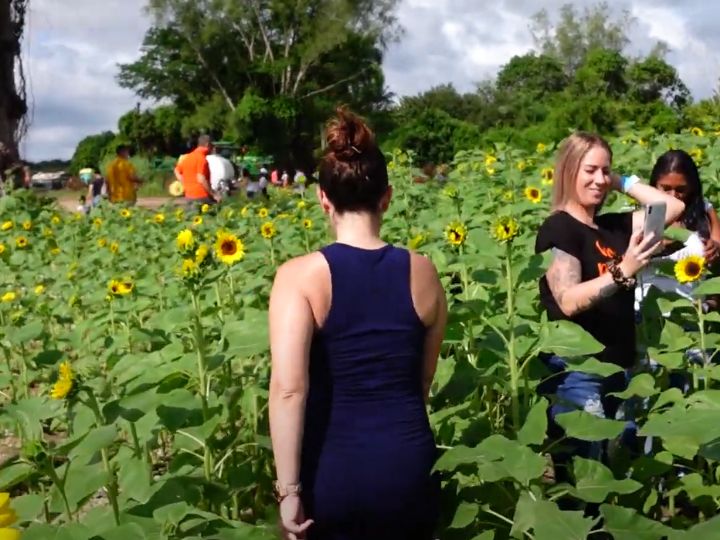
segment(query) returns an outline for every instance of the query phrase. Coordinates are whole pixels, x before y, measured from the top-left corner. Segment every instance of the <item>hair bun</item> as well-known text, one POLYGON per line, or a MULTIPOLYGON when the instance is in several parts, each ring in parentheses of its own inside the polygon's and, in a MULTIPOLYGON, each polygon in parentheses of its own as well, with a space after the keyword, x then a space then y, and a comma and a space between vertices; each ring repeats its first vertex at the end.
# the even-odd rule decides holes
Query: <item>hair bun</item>
POLYGON ((338 161, 352 161, 357 159, 371 148, 374 144, 374 134, 362 119, 344 107, 336 109, 336 117, 330 120, 326 129, 326 138, 328 153, 332 154, 338 161))

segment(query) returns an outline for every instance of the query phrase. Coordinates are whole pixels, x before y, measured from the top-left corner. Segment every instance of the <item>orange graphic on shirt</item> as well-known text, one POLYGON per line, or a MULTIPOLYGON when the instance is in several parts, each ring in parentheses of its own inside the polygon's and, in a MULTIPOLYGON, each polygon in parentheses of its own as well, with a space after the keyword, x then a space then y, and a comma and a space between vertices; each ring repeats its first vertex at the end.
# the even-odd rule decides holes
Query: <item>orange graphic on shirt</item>
MULTIPOLYGON (((604 247, 598 239, 595 243, 595 247, 600 254, 604 257, 608 259, 613 259, 617 257, 615 250, 609 247, 604 247)), ((597 264, 598 273, 600 277, 607 272, 608 268, 607 263, 602 262, 597 264)))

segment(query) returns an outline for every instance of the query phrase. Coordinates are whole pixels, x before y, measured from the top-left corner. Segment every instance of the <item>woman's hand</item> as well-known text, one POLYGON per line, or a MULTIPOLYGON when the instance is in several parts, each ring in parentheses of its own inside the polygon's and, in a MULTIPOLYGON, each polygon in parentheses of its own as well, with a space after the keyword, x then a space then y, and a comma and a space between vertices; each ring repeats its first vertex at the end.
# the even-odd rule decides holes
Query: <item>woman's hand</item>
POLYGON ((636 230, 630 238, 629 244, 622 261, 619 265, 625 276, 629 278, 634 276, 648 264, 656 249, 661 245, 662 239, 658 239, 651 237, 643 238, 643 234, 642 230, 636 230))
POLYGON ((708 239, 704 241, 704 257, 708 265, 712 265, 716 262, 720 256, 720 247, 717 242, 712 239, 708 239))
POLYGON ((298 494, 290 494, 281 501, 280 506, 280 517, 284 540, 302 540, 306 537, 305 532, 314 522, 305 518, 302 502, 298 494))

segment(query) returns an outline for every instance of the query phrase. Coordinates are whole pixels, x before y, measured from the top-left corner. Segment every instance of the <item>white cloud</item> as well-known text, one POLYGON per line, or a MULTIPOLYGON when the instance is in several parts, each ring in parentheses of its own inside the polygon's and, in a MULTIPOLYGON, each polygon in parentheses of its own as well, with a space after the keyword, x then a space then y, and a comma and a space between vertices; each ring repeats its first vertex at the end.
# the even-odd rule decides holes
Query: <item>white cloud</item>
MULTIPOLYGON (((150 20, 144 9, 147 0, 32 0, 24 53, 32 91, 33 121, 24 145, 25 156, 33 160, 58 157, 69 158, 79 140, 89 134, 116 128, 118 117, 139 101, 131 91, 120 88, 115 80, 118 63, 131 61, 139 56, 139 49, 150 20)), ((499 0, 483 2, 476 0, 401 0, 397 15, 406 32, 401 41, 391 46, 384 63, 387 84, 396 95, 415 94, 436 85, 451 82, 461 91, 471 91, 476 83, 492 77, 511 57, 528 51, 532 45, 529 24, 529 16, 543 7, 554 14, 566 0, 499 0)), ((638 20, 631 34, 633 53, 645 52, 660 38, 671 45, 672 51, 668 58, 678 70, 696 97, 706 97, 715 86, 720 72, 720 61, 715 53, 720 47, 720 26, 717 22, 720 8, 701 0, 614 0, 612 4, 615 14, 626 6, 638 20)), ((595 0, 575 0, 578 8, 593 4, 595 0)))

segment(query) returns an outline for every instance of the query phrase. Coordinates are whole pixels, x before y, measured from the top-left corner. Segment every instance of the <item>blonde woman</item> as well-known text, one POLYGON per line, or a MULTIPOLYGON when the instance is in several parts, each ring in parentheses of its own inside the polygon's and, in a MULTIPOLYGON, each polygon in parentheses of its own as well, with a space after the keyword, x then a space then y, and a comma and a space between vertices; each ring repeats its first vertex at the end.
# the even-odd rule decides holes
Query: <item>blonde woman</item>
POLYGON ((380 236, 381 222, 392 196, 384 157, 368 127, 361 120, 343 109, 327 128, 327 152, 320 166, 318 196, 337 241, 314 253, 291 260, 278 270, 270 299, 270 333, 272 360, 270 391, 270 422, 282 526, 286 538, 319 540, 431 540, 438 511, 439 482, 430 474, 437 454, 425 406, 436 365, 446 321, 445 296, 434 267, 428 259, 386 243, 380 236))
MULTIPOLYGON (((683 214, 684 204, 679 199, 641 182, 636 176, 627 177, 611 174, 612 152, 607 142, 597 135, 579 132, 570 136, 560 148, 556 162, 552 212, 539 229, 536 241, 536 253, 552 250, 552 261, 540 284, 541 302, 550 320, 571 320, 594 336, 605 348, 598 358, 626 369, 634 366, 636 353, 634 299, 635 277, 647 264, 662 239, 642 237, 643 211, 599 214, 599 209, 610 191, 615 190, 625 193, 643 206, 657 201, 666 203, 666 226, 676 221, 683 214)), ((607 378, 576 372, 565 373, 566 363, 559 356, 550 356, 544 359, 550 369, 558 373, 542 390, 556 394, 551 416, 573 410, 584 410, 596 416, 614 418, 620 401, 607 395, 626 387, 626 374, 622 372, 607 378)), ((576 442, 574 454, 600 458, 602 445, 576 442)))

